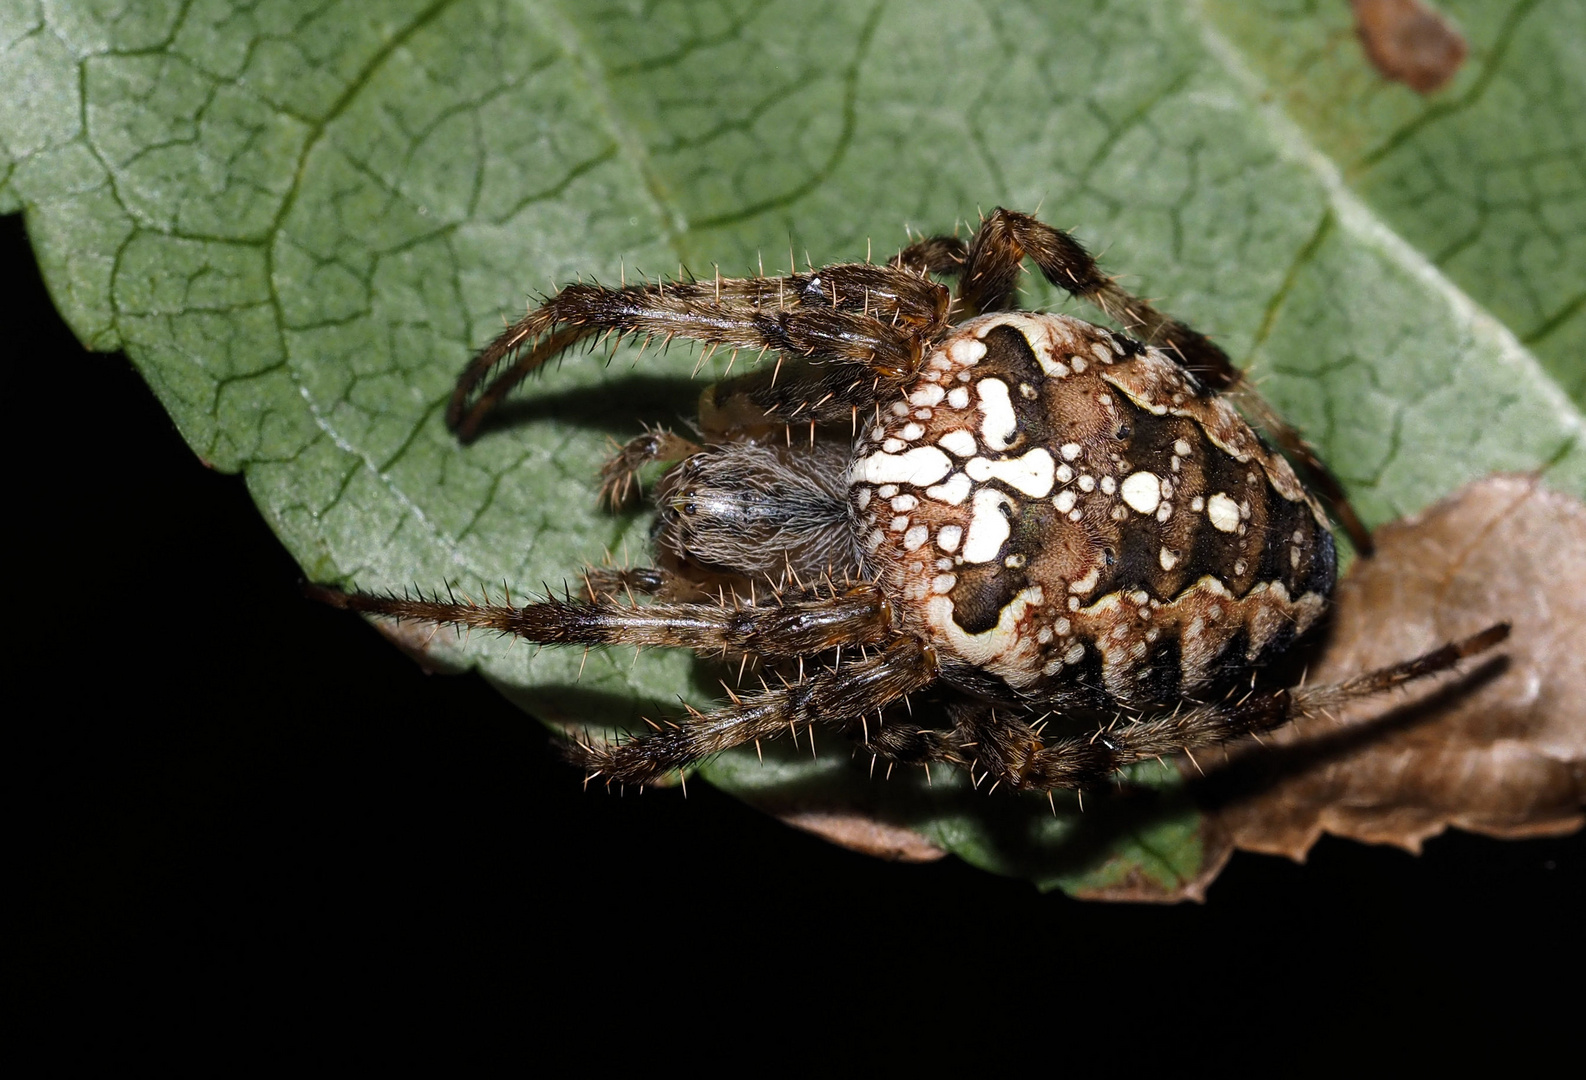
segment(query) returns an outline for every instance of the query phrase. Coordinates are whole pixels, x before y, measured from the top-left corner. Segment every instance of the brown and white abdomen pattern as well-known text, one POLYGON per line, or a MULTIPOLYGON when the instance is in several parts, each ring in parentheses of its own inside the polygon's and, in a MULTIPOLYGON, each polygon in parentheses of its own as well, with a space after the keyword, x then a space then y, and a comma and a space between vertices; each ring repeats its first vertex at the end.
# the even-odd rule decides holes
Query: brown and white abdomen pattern
POLYGON ((1000 677, 1016 693, 1036 700, 1134 706, 1169 702, 1276 651, 1315 622, 1335 581, 1334 549, 1324 516, 1281 457, 1267 447, 1224 399, 1206 392, 1171 359, 1124 336, 1065 316, 999 313, 965 323, 926 358, 914 384, 858 437, 848 479, 860 550, 868 568, 902 597, 906 621, 936 642, 951 680, 955 666, 968 665, 1000 677))

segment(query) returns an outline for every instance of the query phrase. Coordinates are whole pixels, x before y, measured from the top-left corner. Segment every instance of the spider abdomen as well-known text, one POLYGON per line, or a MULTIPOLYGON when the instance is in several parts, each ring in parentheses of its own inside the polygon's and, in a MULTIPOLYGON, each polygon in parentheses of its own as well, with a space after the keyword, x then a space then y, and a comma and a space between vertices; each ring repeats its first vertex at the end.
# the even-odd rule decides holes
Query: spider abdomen
POLYGON ((926 357, 915 380, 858 435, 848 477, 858 542, 867 571, 897 595, 904 621, 936 643, 949 679, 955 667, 996 676, 1019 696, 1042 701, 1142 706, 1173 701, 1274 656, 1321 614, 1336 577, 1334 546, 1322 512, 1283 459, 1264 444, 1226 400, 1208 391, 1163 353, 1108 330, 1066 316, 998 313, 962 324, 926 357))

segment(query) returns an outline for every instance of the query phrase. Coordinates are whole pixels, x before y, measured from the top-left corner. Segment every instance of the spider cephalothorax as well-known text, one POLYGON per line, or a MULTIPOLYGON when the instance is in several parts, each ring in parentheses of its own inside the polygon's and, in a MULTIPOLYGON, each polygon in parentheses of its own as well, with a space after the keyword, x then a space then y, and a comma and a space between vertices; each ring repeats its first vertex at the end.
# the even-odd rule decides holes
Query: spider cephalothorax
POLYGON ((1252 393, 1219 347, 1111 282, 1071 237, 1028 216, 997 209, 966 244, 947 236, 915 242, 886 265, 843 264, 785 277, 567 287, 506 331, 462 373, 447 419, 466 442, 510 389, 562 349, 598 334, 691 339, 777 357, 701 394, 697 441, 657 430, 630 441, 604 468, 603 495, 622 503, 646 463, 670 463, 658 487, 653 565, 585 570, 585 598, 507 606, 316 590, 321 599, 377 615, 490 628, 548 644, 676 645, 777 669, 781 683, 616 743, 582 740, 568 750, 592 775, 639 785, 726 749, 819 724, 840 730, 888 761, 957 764, 1017 788, 1082 787, 1134 761, 1234 738, 1441 670, 1503 639, 1506 625, 1332 687, 1257 687, 1253 676, 1317 621, 1337 578, 1325 501, 1365 552, 1370 543, 1334 480, 1307 445, 1252 393), (1097 305, 1133 337, 1066 316, 1016 312, 1014 285, 1026 256, 1055 284, 1097 305), (1236 401, 1295 462, 1309 487, 1235 408, 1236 401), (934 277, 958 277, 956 297, 934 277))

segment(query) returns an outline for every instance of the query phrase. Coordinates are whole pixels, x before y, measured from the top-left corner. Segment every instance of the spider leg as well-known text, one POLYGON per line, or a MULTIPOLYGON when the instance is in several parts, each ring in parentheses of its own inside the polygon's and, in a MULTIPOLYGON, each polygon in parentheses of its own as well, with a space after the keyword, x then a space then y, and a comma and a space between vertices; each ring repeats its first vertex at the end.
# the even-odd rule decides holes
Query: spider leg
POLYGON ((1123 766, 1274 729, 1295 719, 1318 715, 1345 703, 1454 668, 1460 660, 1487 650, 1508 637, 1509 624, 1498 624, 1477 634, 1404 662, 1378 669, 1342 683, 1294 690, 1257 691, 1131 722, 1120 723, 1084 736, 1073 736, 1051 741, 1003 776, 1014 786, 1028 788, 1080 788, 1100 784, 1123 766))
POLYGON ((924 728, 905 719, 870 716, 850 721, 843 728, 844 735, 877 758, 905 765, 926 765, 938 763, 958 768, 966 767, 970 762, 952 737, 934 729, 924 728))
POLYGON ((1325 714, 1354 700, 1378 694, 1405 684, 1451 669, 1462 660, 1486 651, 1505 641, 1512 627, 1505 621, 1459 641, 1450 643, 1417 657, 1365 673, 1340 683, 1305 687, 1292 692, 1295 715, 1301 718, 1325 714))
POLYGON ((905 268, 921 274, 957 275, 962 269, 967 257, 967 248, 963 241, 953 236, 943 236, 924 238, 899 251, 889 263, 893 266, 905 268))
POLYGON ((877 585, 864 583, 831 590, 789 590, 756 607, 733 596, 721 604, 662 602, 637 607, 602 595, 593 602, 548 599, 519 607, 433 598, 346 592, 318 585, 306 586, 309 597, 339 608, 395 619, 494 631, 542 644, 620 645, 691 648, 702 653, 736 652, 775 657, 807 656, 840 647, 876 644, 892 635, 892 605, 877 585))
POLYGON ((448 427, 466 444, 474 439, 482 422, 517 385, 551 358, 596 333, 600 328, 592 325, 565 327, 552 334, 528 325, 532 314, 512 326, 471 360, 460 376, 448 404, 445 418, 448 427), (480 386, 501 364, 510 359, 514 361, 506 370, 496 374, 481 391, 480 386))
POLYGON ((977 314, 1016 307, 1015 292, 1024 258, 1030 258, 1052 284, 1089 303, 1123 325, 1131 335, 1175 354, 1187 369, 1210 388, 1220 391, 1239 379, 1240 373, 1223 351, 1199 333, 1127 291, 1101 272, 1094 259, 1072 235, 1024 214, 998 208, 984 220, 969 245, 959 284, 960 300, 977 314))
POLYGON ((823 724, 849 728, 859 725, 859 718, 873 713, 932 683, 937 675, 934 651, 912 635, 898 637, 882 651, 865 658, 844 659, 840 666, 822 669, 799 681, 751 695, 736 696, 730 704, 708 714, 690 709, 687 716, 615 743, 585 738, 568 746, 567 755, 591 775, 611 782, 642 785, 734 747, 823 724))
POLYGON ((868 313, 878 318, 929 336, 947 328, 951 297, 949 291, 914 268, 893 263, 879 266, 866 263, 829 265, 807 274, 796 274, 784 279, 771 279, 785 283, 781 288, 797 291, 798 302, 805 307, 829 307, 868 313))
POLYGON ((506 330, 464 369, 447 408, 447 423, 465 443, 475 437, 484 419, 514 386, 556 354, 600 332, 669 340, 680 337, 727 348, 777 352, 821 362, 861 365, 896 378, 913 372, 919 361, 923 341, 944 331, 951 301, 947 289, 911 271, 888 265, 841 264, 779 278, 754 278, 636 284, 613 289, 593 284, 569 285, 506 330))
POLYGON ((770 421, 780 425, 843 423, 877 407, 877 403, 905 385, 907 376, 836 364, 800 364, 777 370, 759 370, 716 384, 706 391, 701 400, 701 419, 709 424, 721 424, 717 417, 742 417, 734 426, 751 430, 770 421))
POLYGON ((1340 483, 1312 447, 1259 396, 1227 353, 1204 335, 1129 292, 1101 272, 1091 255, 1069 234, 1029 216, 998 207, 982 224, 969 246, 959 286, 961 300, 975 313, 1015 307, 1014 293, 1023 258, 1030 257, 1050 283, 1095 306, 1144 343, 1158 346, 1209 389, 1232 394, 1250 416, 1292 457, 1310 484, 1329 505, 1357 550, 1368 555, 1374 550, 1370 535, 1349 502, 1340 483))
MULTIPOLYGON (((766 420, 787 424, 825 424, 850 420, 902 385, 913 372, 821 363, 817 361, 783 369, 782 365, 724 380, 707 390, 701 401, 701 423, 708 432, 721 435, 745 433, 763 435, 766 420)), ((893 322, 913 328, 921 342, 932 340, 947 328, 951 294, 924 276, 931 273, 956 274, 963 262, 965 245, 955 237, 940 236, 921 240, 901 251, 884 267, 855 264, 825 268, 814 275, 828 282, 841 282, 844 288, 836 295, 843 306, 852 307, 858 298, 875 311, 877 297, 889 302, 893 322)), ((805 285, 805 296, 814 296, 813 286, 805 285)))
POLYGON ((1031 723, 1027 711, 1017 707, 999 707, 987 702, 970 702, 949 710, 955 721, 954 739, 970 759, 969 768, 971 779, 978 788, 980 779, 987 775, 995 776, 997 783, 1007 783, 1014 787, 1028 786, 1022 779, 1029 770, 1032 760, 1045 746, 1037 726, 1031 723), (976 777, 976 766, 980 767, 980 776, 976 777))
MULTIPOLYGON (((693 565, 686 575, 673 568, 661 566, 619 566, 604 564, 599 566, 586 566, 583 573, 584 594, 592 603, 602 601, 635 603, 639 597, 654 597, 666 602, 705 604, 719 607, 729 599, 741 605, 763 606, 762 599, 773 603, 789 594, 786 589, 793 576, 784 572, 773 581, 746 580, 744 575, 727 572, 717 574, 693 565)), ((812 600, 831 594, 832 582, 847 583, 848 577, 839 577, 829 571, 823 576, 816 571, 805 579, 826 582, 827 590, 808 590, 812 600)))
POLYGON ((583 575, 585 593, 593 603, 602 599, 615 600, 640 596, 668 595, 682 583, 689 592, 694 590, 685 582, 681 582, 678 575, 662 568, 641 566, 623 567, 608 565, 586 566, 583 575))

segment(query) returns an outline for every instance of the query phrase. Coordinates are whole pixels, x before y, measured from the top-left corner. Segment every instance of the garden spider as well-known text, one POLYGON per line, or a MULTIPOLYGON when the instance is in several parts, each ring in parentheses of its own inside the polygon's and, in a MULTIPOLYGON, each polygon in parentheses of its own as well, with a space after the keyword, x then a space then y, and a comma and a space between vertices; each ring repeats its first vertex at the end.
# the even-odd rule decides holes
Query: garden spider
POLYGON ((684 647, 754 665, 760 688, 617 741, 575 739, 566 752, 594 778, 642 786, 728 749, 822 726, 837 729, 886 762, 952 765, 1017 789, 1085 788, 1131 763, 1259 732, 1440 671, 1505 639, 1507 624, 1333 686, 1263 687, 1255 676, 1322 616, 1337 577, 1324 499, 1363 553, 1370 541, 1335 481, 1303 440, 1256 397, 1220 347, 1107 279, 1074 238, 1029 216, 998 208, 966 244, 951 236, 920 239, 884 265, 840 264, 782 277, 569 285, 508 329, 462 372, 446 419, 467 443, 512 388, 558 353, 600 335, 695 340, 776 358, 703 391, 693 437, 654 429, 628 443, 603 468, 602 496, 615 505, 629 499, 642 466, 663 462, 652 566, 586 569, 582 597, 512 605, 313 589, 320 600, 378 616, 489 629, 546 644, 684 647), (1017 312, 1014 289, 1026 257, 1052 282, 1129 329, 1129 336, 1067 316, 1017 312), (1310 489, 1234 408, 1235 400, 1295 462, 1310 489), (957 278, 956 296, 933 277, 957 278))

